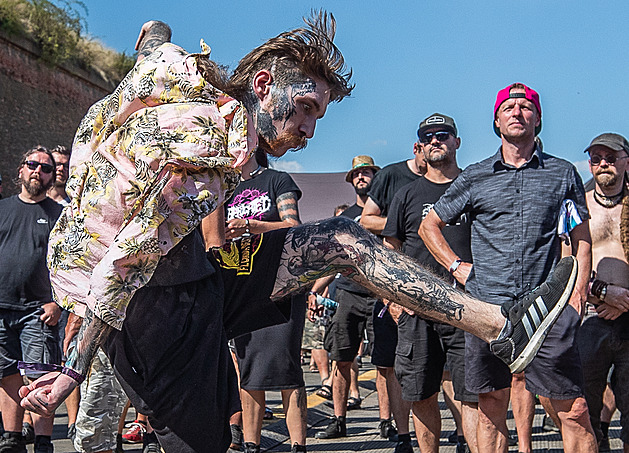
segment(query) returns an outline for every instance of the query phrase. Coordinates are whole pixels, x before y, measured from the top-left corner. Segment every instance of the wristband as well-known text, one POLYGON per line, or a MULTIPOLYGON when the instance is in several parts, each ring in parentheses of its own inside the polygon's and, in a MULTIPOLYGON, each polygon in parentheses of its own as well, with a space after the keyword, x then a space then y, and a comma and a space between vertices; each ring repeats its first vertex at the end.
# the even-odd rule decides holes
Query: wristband
POLYGON ((602 301, 604 301, 607 293, 608 288, 608 284, 606 282, 605 284, 601 289, 599 299, 602 301))
POLYGON ((460 259, 456 259, 451 265, 449 269, 450 274, 454 274, 454 273, 458 268, 462 262, 462 260, 460 259))
POLYGON ((61 371, 61 373, 66 375, 76 381, 79 385, 85 380, 85 376, 76 371, 72 369, 67 367, 63 367, 61 371))
POLYGON ((317 296, 317 292, 313 291, 309 291, 308 294, 308 296, 313 295, 316 297, 317 296))
POLYGON ((590 291, 592 295, 602 301, 605 297, 607 292, 608 283, 601 280, 596 279, 592 282, 590 291))
POLYGON ((85 380, 85 376, 74 370, 70 368, 66 367, 61 367, 60 365, 39 363, 29 363, 21 361, 18 361, 17 368, 21 370, 25 370, 27 372, 60 372, 70 377, 76 381, 80 384, 85 380))

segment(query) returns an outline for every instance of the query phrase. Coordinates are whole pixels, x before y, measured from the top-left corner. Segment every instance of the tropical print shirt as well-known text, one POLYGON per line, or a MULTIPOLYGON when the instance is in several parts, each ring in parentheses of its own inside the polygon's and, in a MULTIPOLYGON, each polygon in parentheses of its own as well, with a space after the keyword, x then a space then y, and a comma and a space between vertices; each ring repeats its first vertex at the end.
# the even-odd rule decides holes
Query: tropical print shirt
POLYGON ((202 218, 223 204, 239 182, 240 166, 249 159, 258 141, 243 105, 209 84, 197 70, 196 57, 169 42, 135 65, 112 94, 93 105, 80 124, 74 140, 67 190, 71 199, 50 235, 48 261, 55 300, 63 307, 83 317, 86 305, 98 317, 115 328, 121 329, 128 304, 134 293, 151 279, 160 258, 200 224, 202 218))

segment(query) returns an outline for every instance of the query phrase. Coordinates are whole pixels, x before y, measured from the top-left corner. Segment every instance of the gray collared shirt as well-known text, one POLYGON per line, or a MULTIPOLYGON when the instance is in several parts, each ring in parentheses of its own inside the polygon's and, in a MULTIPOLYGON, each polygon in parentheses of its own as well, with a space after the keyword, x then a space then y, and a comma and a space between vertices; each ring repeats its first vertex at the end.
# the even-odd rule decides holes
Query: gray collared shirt
POLYGON ((561 246, 557 231, 558 218, 563 199, 572 199, 582 219, 589 219, 582 180, 572 164, 564 160, 542 153, 537 146, 532 158, 519 168, 506 164, 503 159, 501 149, 493 156, 466 168, 434 206, 435 211, 442 221, 449 223, 465 212, 470 213, 472 224, 471 239, 472 253, 474 264, 465 288, 474 296, 491 303, 502 303, 541 284, 548 275, 560 257, 561 246))

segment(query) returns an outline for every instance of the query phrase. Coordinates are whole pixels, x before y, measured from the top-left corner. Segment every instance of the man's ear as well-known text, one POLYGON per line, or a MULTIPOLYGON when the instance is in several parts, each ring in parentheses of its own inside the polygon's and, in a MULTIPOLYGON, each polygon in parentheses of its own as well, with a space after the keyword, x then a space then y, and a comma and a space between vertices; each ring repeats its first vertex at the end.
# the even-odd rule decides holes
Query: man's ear
POLYGON ((253 78, 253 90, 256 95, 260 101, 264 100, 270 93, 271 87, 274 81, 271 72, 265 69, 257 71, 253 78))

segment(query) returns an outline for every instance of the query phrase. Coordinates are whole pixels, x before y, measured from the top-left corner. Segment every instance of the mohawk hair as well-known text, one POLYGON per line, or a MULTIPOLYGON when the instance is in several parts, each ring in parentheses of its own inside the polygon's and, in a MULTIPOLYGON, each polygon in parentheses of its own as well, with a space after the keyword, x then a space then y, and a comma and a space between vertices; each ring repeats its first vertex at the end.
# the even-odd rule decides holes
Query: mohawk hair
POLYGON ((230 78, 226 92, 237 99, 243 101, 250 95, 253 76, 261 69, 268 69, 280 81, 283 73, 297 70, 307 76, 318 78, 325 81, 330 86, 330 102, 338 102, 350 94, 354 86, 350 81, 352 70, 347 71, 343 55, 333 42, 336 30, 336 21, 333 15, 321 10, 317 12, 313 10, 309 18, 303 18, 306 26, 289 31, 272 38, 253 50, 242 59, 230 78))

